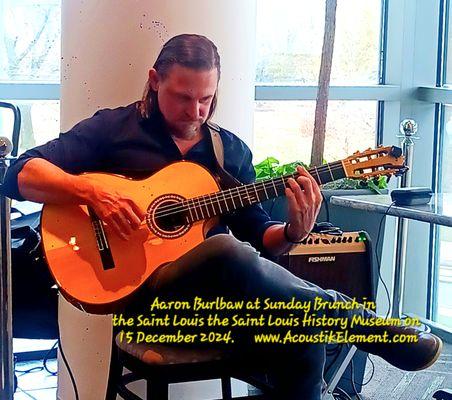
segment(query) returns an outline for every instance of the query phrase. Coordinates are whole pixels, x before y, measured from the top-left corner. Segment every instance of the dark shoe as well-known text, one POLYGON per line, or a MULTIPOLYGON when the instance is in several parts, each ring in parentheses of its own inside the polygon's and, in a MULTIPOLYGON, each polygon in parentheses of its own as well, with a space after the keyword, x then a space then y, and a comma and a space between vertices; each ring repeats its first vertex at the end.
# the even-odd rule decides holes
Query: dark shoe
POLYGON ((408 371, 416 371, 425 369, 434 364, 440 355, 442 347, 442 340, 434 334, 425 332, 410 326, 406 327, 402 326, 389 326, 385 327, 374 327, 371 332, 365 334, 383 335, 386 331, 385 337, 387 337, 387 343, 360 343, 356 345, 359 349, 379 356, 397 368, 408 371), (408 334, 415 342, 404 341, 405 343, 396 342, 400 336, 407 338, 408 334))

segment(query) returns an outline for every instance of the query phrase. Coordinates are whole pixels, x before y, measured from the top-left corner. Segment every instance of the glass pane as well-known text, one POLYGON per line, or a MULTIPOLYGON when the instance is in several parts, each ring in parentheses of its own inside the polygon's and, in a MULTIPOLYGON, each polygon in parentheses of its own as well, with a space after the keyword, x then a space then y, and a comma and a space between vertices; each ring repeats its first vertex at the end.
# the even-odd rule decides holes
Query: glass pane
POLYGON ((448 0, 448 8, 449 8, 447 24, 447 36, 446 41, 447 39, 446 47, 447 53, 447 59, 445 60, 446 64, 446 72, 445 83, 447 84, 451 84, 452 82, 452 15, 450 7, 450 0, 448 0))
MULTIPOLYGON (((7 101, 19 107, 21 114, 21 124, 19 146, 19 154, 28 149, 38 145, 43 144, 52 139, 58 137, 60 130, 60 102, 55 100, 49 101, 7 101)), ((12 132, 13 120, 13 116, 11 112, 4 111, 0 115, 0 132, 12 132)))
MULTIPOLYGON (((434 300, 436 312, 434 316, 434 320, 447 326, 452 329, 452 233, 452 228, 446 227, 439 227, 438 259, 437 272, 437 282, 435 282, 437 290, 437 296, 434 300)), ((452 106, 445 106, 445 125, 443 131, 443 150, 441 156, 441 164, 440 191, 446 193, 452 193, 452 106)), ((450 207, 449 213, 452 209, 452 204, 444 204, 445 212, 450 207)))
MULTIPOLYGON (((439 264, 437 267, 437 284, 436 313, 434 320, 452 329, 452 228, 448 227, 439 227, 439 252, 438 256, 439 264)), ((451 210, 452 208, 452 204, 449 204, 451 210)))
MULTIPOLYGON (((254 119, 254 163, 260 162, 267 157, 271 156, 276 158, 282 163, 301 161, 309 164, 312 144, 312 135, 314 127, 315 101, 256 101, 254 119)), ((374 147, 376 142, 376 133, 377 101, 330 101, 328 108, 324 157, 328 163, 344 158, 359 150, 364 150, 370 147, 374 147)))
POLYGON ((61 9, 60 0, 33 1, 29 0, 16 1, 10 0, 1 0, 0 5, 0 81, 33 81, 60 82, 60 41, 61 9))
MULTIPOLYGON (((325 1, 299 0, 257 0, 257 54, 256 83, 289 83, 301 85, 317 85, 323 40, 325 1)), ((381 0, 339 0, 337 5, 336 32, 331 81, 331 85, 378 84, 381 0)))
POLYGON ((6 108, 0 107, 0 136, 8 138, 11 142, 12 144, 13 140, 13 133, 14 115, 12 110, 8 108, 6 108))

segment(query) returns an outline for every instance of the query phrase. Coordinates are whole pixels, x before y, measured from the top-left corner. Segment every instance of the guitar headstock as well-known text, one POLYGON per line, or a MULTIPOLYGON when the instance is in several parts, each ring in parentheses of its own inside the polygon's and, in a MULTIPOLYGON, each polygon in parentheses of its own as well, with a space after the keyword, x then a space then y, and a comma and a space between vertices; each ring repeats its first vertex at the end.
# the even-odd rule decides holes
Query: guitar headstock
POLYGON ((380 147, 373 149, 369 149, 362 152, 356 152, 351 156, 343 160, 343 165, 345 172, 347 178, 356 179, 362 179, 373 178, 381 176, 399 176, 406 172, 408 168, 405 164, 405 159, 400 148, 395 146, 380 147))

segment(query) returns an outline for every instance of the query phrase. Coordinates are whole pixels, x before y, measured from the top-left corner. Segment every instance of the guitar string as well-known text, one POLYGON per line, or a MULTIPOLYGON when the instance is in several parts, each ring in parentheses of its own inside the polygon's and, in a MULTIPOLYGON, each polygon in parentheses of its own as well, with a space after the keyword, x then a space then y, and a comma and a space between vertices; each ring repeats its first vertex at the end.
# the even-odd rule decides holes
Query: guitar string
MULTIPOLYGON (((179 203, 174 204, 162 207, 159 211, 154 214, 155 217, 164 217, 186 211, 193 207, 188 202, 193 202, 194 207, 199 208, 202 216, 204 217, 201 207, 205 207, 209 218, 210 217, 208 208, 206 207, 210 205, 215 213, 215 209, 213 205, 221 200, 218 196, 222 195, 227 207, 227 200, 232 200, 235 206, 234 198, 241 198, 240 196, 244 194, 248 195, 248 188, 253 191, 253 185, 255 191, 257 190, 272 188, 276 185, 286 187, 286 182, 284 180, 299 174, 290 174, 277 178, 272 179, 268 181, 254 183, 225 190, 207 195, 200 196, 185 200, 179 203), (229 192, 228 197, 226 197, 226 192, 229 192), (194 204, 196 200, 199 204, 194 204), (169 212, 165 213, 168 209, 169 212)), ((334 167, 330 168, 326 167, 331 171, 336 171, 343 168, 334 167)), ((259 195, 256 192, 256 196, 260 203, 259 195)), ((282 193, 277 196, 282 196, 282 193)))
POLYGON ((275 186, 286 187, 286 183, 279 179, 278 181, 274 181, 262 183, 249 184, 232 188, 185 200, 181 202, 162 207, 155 214, 155 216, 166 216, 171 214, 164 214, 164 211, 169 210, 185 210, 192 205, 187 203, 193 202, 194 207, 199 207, 211 205, 219 201, 225 202, 228 200, 241 199, 242 194, 248 196, 249 190, 253 190, 252 186, 255 186, 259 191, 265 187, 265 189, 273 188, 275 186))
MULTIPOLYGON (((162 211, 163 207, 153 215, 157 217, 163 217, 178 213, 182 211, 186 211, 190 208, 195 208, 199 209, 202 207, 212 206, 220 201, 227 205, 227 201, 230 200, 235 204, 234 200, 240 199, 240 203, 242 203, 242 195, 246 195, 249 199, 248 190, 244 187, 238 186, 235 188, 229 189, 195 198, 185 200, 181 202, 166 206, 164 211, 162 211), (167 210, 171 212, 166 213, 164 212, 167 210), (188 204, 192 201, 193 205, 188 204), (197 199, 197 205, 195 202, 197 199)), ((277 189, 286 188, 286 183, 278 182, 273 184, 265 186, 265 185, 257 185, 256 189, 260 191, 264 188, 268 189, 277 186, 277 189)), ((277 195, 268 198, 282 196, 282 193, 277 195)), ((243 204, 243 208, 251 204, 243 204)), ((250 186, 246 185, 251 190, 252 183, 250 186)), ((259 198, 258 194, 256 197, 259 198)))
MULTIPOLYGON (((199 210, 204 220, 204 218, 202 207, 205 207, 207 213, 207 217, 210 218, 208 206, 211 205, 215 216, 215 202, 219 203, 220 199, 218 196, 222 195, 227 209, 228 207, 227 200, 232 200, 235 207, 234 197, 235 198, 241 199, 241 195, 246 194, 248 197, 248 188, 253 191, 253 186, 256 193, 257 201, 253 202, 261 202, 257 193, 257 189, 266 191, 267 188, 272 188, 275 184, 281 186, 283 183, 286 188, 286 182, 282 180, 291 177, 295 177, 298 173, 293 174, 289 174, 278 178, 274 178, 267 181, 259 182, 253 184, 249 184, 206 195, 200 196, 182 201, 182 202, 162 207, 158 212, 153 215, 156 217, 163 217, 176 214, 181 212, 199 209, 199 210), (227 198, 226 196, 226 192, 230 192, 227 198), (193 206, 188 203, 193 202, 193 206), (170 212, 165 213, 166 209, 170 212), (196 200, 198 204, 195 203, 196 200)), ((342 166, 338 167, 323 167, 330 172, 337 171, 338 169, 342 169, 342 166)), ((278 197, 284 195, 282 193, 273 197, 278 197)), ((240 200, 244 208, 243 201, 240 200)), ((337 161, 336 163, 341 163, 341 161, 337 161)), ((249 202, 246 206, 251 205, 249 202)))
MULTIPOLYGON (((295 178, 296 175, 299 176, 298 172, 292 174, 288 174, 284 176, 279 177, 270 179, 271 180, 260 181, 242 186, 240 186, 222 191, 196 197, 189 199, 184 200, 184 201, 176 204, 183 208, 190 207, 190 205, 184 206, 186 205, 181 206, 179 205, 188 202, 193 201, 198 201, 199 204, 194 206, 204 206, 213 204, 209 200, 209 196, 217 196, 222 193, 231 192, 231 196, 227 198, 223 195, 224 200, 231 200, 241 194, 247 194, 248 190, 247 191, 246 186, 252 190, 252 186, 259 186, 259 190, 262 186, 263 190, 273 187, 276 181, 279 186, 282 179, 287 179, 290 177, 295 178), (244 193, 237 193, 237 188, 241 191, 244 193), (232 194, 232 191, 236 191, 236 193, 232 194), (199 202, 204 201, 202 204, 199 202)), ((317 171, 320 173, 332 171, 333 172, 343 169, 342 166, 340 166, 329 168, 324 166, 317 169, 325 168, 325 171, 317 171)), ((169 204, 171 205, 164 206, 159 209, 159 213, 154 214, 157 216, 163 216, 159 214, 166 210, 173 210, 174 204, 169 204)), ((334 163, 341 163, 341 161, 338 161, 334 163)))
MULTIPOLYGON (((214 205, 216 201, 222 214, 220 202, 221 198, 218 196, 223 195, 223 200, 228 212, 229 210, 227 200, 232 200, 235 209, 236 208, 234 198, 238 198, 244 207, 241 197, 245 192, 248 197, 248 188, 255 191, 258 202, 262 201, 259 197, 257 190, 264 190, 266 196, 268 200, 267 188, 275 187, 275 180, 277 185, 281 185, 281 180, 286 185, 284 180, 299 174, 296 172, 281 177, 233 188, 226 191, 222 191, 185 200, 179 203, 161 207, 155 215, 157 217, 167 216, 178 213, 182 211, 189 211, 193 210, 196 214, 198 219, 197 211, 198 207, 203 219, 205 218, 202 208, 204 206, 209 218, 210 216, 208 205, 212 206, 214 216, 216 212, 214 205), (193 206, 189 204, 191 200, 193 206), (198 204, 194 203, 197 199, 198 204), (168 209, 170 212, 165 214, 168 209), (228 191, 228 197, 225 196, 228 191)), ((343 168, 342 161, 337 161, 314 169, 317 175, 320 184, 321 183, 320 174, 328 171, 334 181, 333 172, 343 168)), ((282 192, 276 196, 270 196, 273 197, 282 196, 282 192)), ((385 170, 381 170, 383 173, 385 170)))
MULTIPOLYGON (((248 188, 255 191, 257 200, 251 200, 254 202, 262 202, 257 191, 258 189, 262 194, 262 188, 268 200, 270 198, 267 193, 267 189, 271 189, 272 187, 278 192, 274 184, 278 185, 278 189, 281 189, 282 183, 284 188, 286 187, 286 181, 282 181, 290 177, 294 177, 295 174, 287 175, 286 176, 274 179, 267 181, 241 186, 223 191, 186 200, 182 202, 162 207, 155 215, 155 217, 163 217, 179 213, 183 211, 189 211, 194 210, 199 220, 196 209, 197 211, 198 208, 204 220, 204 215, 202 207, 204 207, 208 217, 211 217, 208 207, 210 205, 214 215, 217 213, 214 206, 215 202, 218 204, 221 214, 223 211, 219 202, 223 200, 228 212, 229 210, 227 200, 232 200, 235 209, 236 208, 234 198, 239 198, 243 208, 245 206, 241 199, 241 195, 245 194, 249 197, 248 192, 248 188), (223 199, 219 198, 222 194, 223 199), (225 196, 227 192, 229 196, 225 196), (192 202, 193 206, 189 204, 192 202), (196 199, 198 204, 195 203, 196 199), (165 213, 168 209, 169 212, 165 213)), ((329 173, 338 169, 336 168, 330 169, 329 173)), ((273 197, 278 197, 284 194, 280 193, 276 196, 270 196, 273 197)), ((251 203, 245 205, 251 205, 251 203)))

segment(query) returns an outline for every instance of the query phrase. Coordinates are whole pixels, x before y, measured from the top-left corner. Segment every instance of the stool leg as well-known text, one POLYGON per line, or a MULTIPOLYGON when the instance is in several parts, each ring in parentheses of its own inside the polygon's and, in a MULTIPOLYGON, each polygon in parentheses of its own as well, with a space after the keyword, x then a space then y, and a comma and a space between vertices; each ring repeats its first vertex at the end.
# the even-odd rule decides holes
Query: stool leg
POLYGON ((168 396, 169 388, 168 382, 159 379, 153 380, 155 381, 146 380, 146 400, 168 400, 168 396))
POLYGON ((221 378, 222 394, 222 399, 227 400, 228 400, 232 399, 231 380, 231 378, 229 377, 223 377, 221 378))

